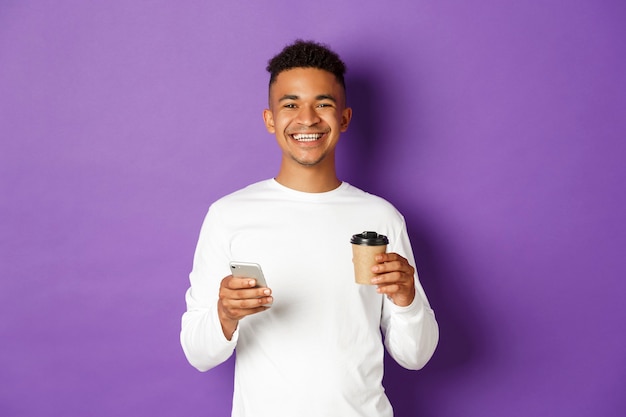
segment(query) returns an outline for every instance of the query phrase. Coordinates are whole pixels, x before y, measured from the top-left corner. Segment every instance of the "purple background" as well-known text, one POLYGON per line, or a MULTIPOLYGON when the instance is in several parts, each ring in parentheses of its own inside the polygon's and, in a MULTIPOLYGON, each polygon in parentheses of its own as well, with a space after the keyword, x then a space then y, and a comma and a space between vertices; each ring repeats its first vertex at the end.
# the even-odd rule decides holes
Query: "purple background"
POLYGON ((389 199, 406 215, 422 280, 441 325, 441 342, 433 360, 420 372, 406 371, 389 361, 385 382, 398 416, 623 416, 626 411, 625 261, 626 3, 620 0, 440 1, 230 1, 1 1, 0 6, 0 352, 0 416, 228 416, 232 389, 232 361, 202 375, 186 363, 177 338, 194 248, 203 216, 212 200, 249 183, 275 175, 279 160, 278 147, 261 122, 267 91, 266 60, 297 36, 328 42, 349 65, 349 99, 356 113, 350 131, 343 138, 338 154, 341 178, 389 199), (375 164, 376 175, 363 168, 375 164))

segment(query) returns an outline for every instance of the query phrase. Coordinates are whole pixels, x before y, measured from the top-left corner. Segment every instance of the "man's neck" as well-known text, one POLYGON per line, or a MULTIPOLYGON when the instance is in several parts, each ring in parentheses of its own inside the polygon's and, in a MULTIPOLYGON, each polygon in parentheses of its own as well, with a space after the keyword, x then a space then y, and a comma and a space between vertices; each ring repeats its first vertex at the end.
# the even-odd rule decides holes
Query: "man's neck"
POLYGON ((279 172, 275 179, 277 182, 286 187, 299 191, 311 193, 318 193, 332 191, 341 185, 341 181, 337 177, 334 167, 331 169, 320 169, 320 167, 307 167, 301 166, 294 168, 283 163, 279 172))

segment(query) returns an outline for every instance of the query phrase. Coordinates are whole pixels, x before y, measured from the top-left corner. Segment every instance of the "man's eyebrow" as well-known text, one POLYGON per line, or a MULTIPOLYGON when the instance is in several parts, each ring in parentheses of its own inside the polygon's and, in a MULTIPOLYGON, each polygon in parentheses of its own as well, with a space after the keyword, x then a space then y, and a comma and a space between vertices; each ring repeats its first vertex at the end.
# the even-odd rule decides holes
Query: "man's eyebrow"
POLYGON ((328 94, 321 94, 323 95, 318 95, 315 99, 319 101, 324 100, 329 100, 336 103, 338 101, 332 95, 328 94))
MULTIPOLYGON (((315 97, 317 101, 328 100, 332 101, 336 103, 337 101, 332 94, 321 94, 315 97)), ((298 95, 286 94, 279 99, 279 102, 287 100, 297 100, 301 98, 298 95)))
POLYGON ((299 96, 295 95, 290 95, 288 94, 283 96, 279 99, 279 103, 280 101, 291 100, 298 100, 299 98, 299 96))

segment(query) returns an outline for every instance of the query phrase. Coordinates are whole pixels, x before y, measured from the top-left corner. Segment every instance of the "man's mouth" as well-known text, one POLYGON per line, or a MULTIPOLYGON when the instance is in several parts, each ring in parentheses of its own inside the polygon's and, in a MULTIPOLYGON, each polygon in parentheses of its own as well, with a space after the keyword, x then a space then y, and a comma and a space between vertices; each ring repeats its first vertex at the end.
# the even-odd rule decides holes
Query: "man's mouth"
POLYGON ((308 134, 295 134, 291 135, 292 138, 297 141, 302 142, 310 142, 315 141, 320 139, 323 135, 322 133, 310 133, 308 134))

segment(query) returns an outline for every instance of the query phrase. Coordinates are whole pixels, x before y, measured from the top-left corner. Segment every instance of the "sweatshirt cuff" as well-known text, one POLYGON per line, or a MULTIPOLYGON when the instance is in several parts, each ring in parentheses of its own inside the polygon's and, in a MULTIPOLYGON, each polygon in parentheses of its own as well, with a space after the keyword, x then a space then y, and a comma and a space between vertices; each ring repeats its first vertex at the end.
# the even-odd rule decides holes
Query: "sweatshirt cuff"
POLYGON ((416 315, 422 313, 425 308, 424 303, 418 291, 416 291, 415 296, 412 302, 407 306, 399 306, 394 303, 391 299, 387 299, 390 309, 391 313, 397 314, 416 315))
POLYGON ((213 340, 215 340, 225 348, 229 348, 234 349, 235 345, 236 346, 239 334, 239 328, 238 325, 230 340, 227 339, 223 332, 217 309, 217 304, 216 302, 212 321, 213 321, 212 326, 216 333, 214 336, 213 340))

